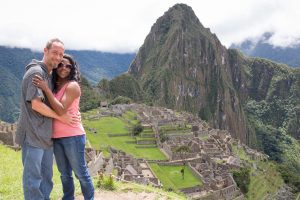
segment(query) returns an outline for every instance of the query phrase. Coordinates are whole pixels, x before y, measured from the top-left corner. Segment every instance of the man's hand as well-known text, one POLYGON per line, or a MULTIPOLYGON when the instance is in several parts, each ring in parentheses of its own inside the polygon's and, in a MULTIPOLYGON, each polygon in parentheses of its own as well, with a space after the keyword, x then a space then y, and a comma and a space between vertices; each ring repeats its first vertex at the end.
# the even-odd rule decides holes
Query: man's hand
POLYGON ((71 113, 69 112, 68 112, 60 116, 59 117, 58 121, 59 120, 64 123, 70 126, 76 127, 77 124, 79 124, 77 123, 81 121, 81 119, 80 115, 71 113))

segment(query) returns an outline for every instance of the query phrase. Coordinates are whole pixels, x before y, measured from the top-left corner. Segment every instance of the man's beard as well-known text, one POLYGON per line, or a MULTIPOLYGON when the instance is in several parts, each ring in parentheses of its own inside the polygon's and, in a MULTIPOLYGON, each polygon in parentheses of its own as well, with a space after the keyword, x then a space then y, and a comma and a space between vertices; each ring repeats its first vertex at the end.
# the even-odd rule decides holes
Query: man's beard
POLYGON ((52 69, 56 69, 58 66, 58 64, 52 64, 52 69))

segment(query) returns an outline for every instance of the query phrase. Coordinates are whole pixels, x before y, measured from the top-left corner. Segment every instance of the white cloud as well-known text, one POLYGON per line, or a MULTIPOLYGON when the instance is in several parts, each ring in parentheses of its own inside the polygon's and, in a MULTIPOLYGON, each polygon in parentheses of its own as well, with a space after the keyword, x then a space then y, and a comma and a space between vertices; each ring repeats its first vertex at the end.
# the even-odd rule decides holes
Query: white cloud
POLYGON ((176 3, 185 3, 192 7, 202 24, 216 34, 222 43, 227 47, 233 42, 240 42, 246 38, 252 38, 257 37, 268 31, 274 32, 274 36, 270 40, 273 44, 281 46, 291 45, 299 41, 300 35, 300 26, 297 25, 300 14, 297 10, 300 6, 297 0, 242 0, 229 0, 225 1, 217 0, 183 0, 179 2, 175 0, 146 0, 142 1, 138 0, 126 0, 128 1, 114 0, 107 1, 99 0, 88 0, 84 1, 76 0, 53 0, 49 1, 41 0, 9 0, 1 3, 0 12, 0 45, 5 45, 23 47, 27 47, 38 50, 41 50, 48 39, 54 37, 59 37, 64 41, 68 49, 92 49, 105 51, 122 52, 132 52, 137 50, 141 46, 151 27, 160 16, 172 6, 176 3))

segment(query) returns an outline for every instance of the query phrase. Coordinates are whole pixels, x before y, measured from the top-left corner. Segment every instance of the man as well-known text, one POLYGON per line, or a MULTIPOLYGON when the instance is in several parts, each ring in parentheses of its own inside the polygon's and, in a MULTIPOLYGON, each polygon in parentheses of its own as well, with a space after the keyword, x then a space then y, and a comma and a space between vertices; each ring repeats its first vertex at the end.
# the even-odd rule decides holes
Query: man
POLYGON ((23 187, 25 200, 29 200, 50 199, 50 194, 53 187, 52 177, 53 173, 52 169, 53 161, 53 150, 51 137, 52 135, 52 118, 58 119, 68 124, 72 124, 72 117, 67 115, 59 116, 50 108, 47 98, 42 91, 33 85, 32 80, 35 75, 38 75, 48 82, 48 86, 52 88, 51 79, 51 72, 61 62, 64 52, 64 46, 63 42, 56 38, 48 41, 44 50, 43 61, 32 60, 30 64, 26 66, 25 73, 23 77, 21 89, 21 111, 16 134, 16 141, 22 148, 22 160, 24 168, 23 175, 23 187))

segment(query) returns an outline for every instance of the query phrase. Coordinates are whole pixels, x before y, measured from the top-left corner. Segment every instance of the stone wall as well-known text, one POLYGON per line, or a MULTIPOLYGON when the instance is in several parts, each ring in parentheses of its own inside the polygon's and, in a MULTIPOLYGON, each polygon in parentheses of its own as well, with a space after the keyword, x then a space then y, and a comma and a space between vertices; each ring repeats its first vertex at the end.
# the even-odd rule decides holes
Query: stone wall
POLYGON ((0 132, 0 139, 4 144, 12 146, 16 145, 14 143, 14 133, 8 132, 0 132))

